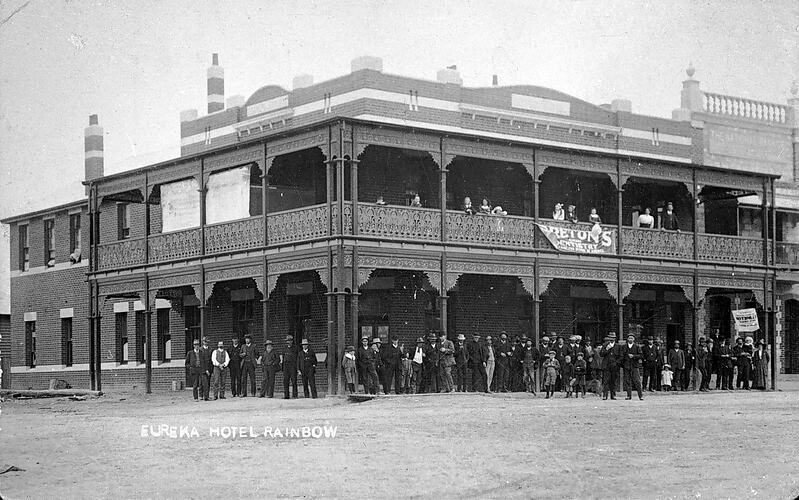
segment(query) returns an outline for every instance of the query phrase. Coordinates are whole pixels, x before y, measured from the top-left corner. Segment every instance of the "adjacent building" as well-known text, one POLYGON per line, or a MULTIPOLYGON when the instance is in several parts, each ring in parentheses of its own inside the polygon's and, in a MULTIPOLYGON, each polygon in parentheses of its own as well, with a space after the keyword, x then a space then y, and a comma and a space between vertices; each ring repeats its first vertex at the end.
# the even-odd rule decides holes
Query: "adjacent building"
POLYGON ((43 388, 50 378, 63 378, 75 386, 167 386, 186 377, 182 358, 194 339, 207 335, 214 342, 251 334, 257 346, 270 339, 283 349, 285 337, 308 338, 320 361, 317 381, 331 393, 340 391, 339 366, 345 347, 363 337, 396 337, 408 347, 429 331, 533 336, 579 334, 596 342, 612 331, 694 343, 700 336, 735 337, 732 310, 754 308, 761 328, 753 334, 773 346, 777 373, 799 373, 799 190, 796 185, 799 97, 782 105, 704 92, 690 67, 678 107, 670 119, 635 114, 628 100, 598 106, 552 89, 526 85, 466 88, 454 66, 439 71, 434 81, 386 74, 378 57, 355 58, 349 74, 317 84, 307 75, 295 78, 292 91, 268 84, 245 98, 224 98, 224 74, 215 55, 208 71, 208 114, 190 110, 181 114, 181 157, 118 174, 103 176, 102 130, 94 114, 86 131, 85 200, 3 220, 11 226, 12 305, 11 332, 12 385, 43 388), (555 210, 572 206, 576 223, 555 210), (468 196, 476 214, 463 207, 468 196))

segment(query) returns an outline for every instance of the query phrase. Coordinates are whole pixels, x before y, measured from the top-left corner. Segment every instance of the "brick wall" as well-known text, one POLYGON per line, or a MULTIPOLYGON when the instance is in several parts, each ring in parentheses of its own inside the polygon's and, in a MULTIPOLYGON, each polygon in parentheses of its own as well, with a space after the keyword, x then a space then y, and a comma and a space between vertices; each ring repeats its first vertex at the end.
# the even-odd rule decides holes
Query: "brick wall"
POLYGON ((519 278, 503 276, 463 274, 458 280, 457 286, 450 294, 448 305, 452 312, 448 326, 450 339, 462 333, 470 340, 473 333, 478 332, 484 337, 490 335, 496 339, 503 329, 511 337, 521 334, 518 305, 519 289, 519 278))
POLYGON ((381 194, 388 205, 406 205, 406 191, 419 193, 423 207, 440 208, 440 176, 438 166, 428 153, 376 146, 368 146, 359 158, 361 162, 358 169, 358 196, 361 201, 374 202, 381 194))

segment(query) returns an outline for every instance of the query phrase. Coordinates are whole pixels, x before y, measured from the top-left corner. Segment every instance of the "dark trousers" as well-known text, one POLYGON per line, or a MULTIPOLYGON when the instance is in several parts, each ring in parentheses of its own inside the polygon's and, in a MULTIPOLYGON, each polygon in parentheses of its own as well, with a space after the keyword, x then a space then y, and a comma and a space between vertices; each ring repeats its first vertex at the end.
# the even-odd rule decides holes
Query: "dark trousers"
POLYGON ((624 369, 624 373, 626 386, 627 397, 631 398, 632 394, 632 390, 635 389, 640 399, 642 396, 642 385, 641 380, 639 375, 639 371, 637 367, 629 369, 624 369))
POLYGON ((456 365, 456 381, 457 391, 462 392, 466 392, 467 384, 467 380, 468 366, 465 364, 456 365))
POLYGON ((739 371, 737 383, 742 388, 748 391, 750 387, 751 371, 751 365, 748 361, 739 365, 739 371))
POLYGON ((423 367, 423 386, 424 384, 423 391, 427 393, 434 393, 438 392, 438 383, 439 375, 437 366, 428 365, 423 367))
POLYGON ((611 369, 603 369, 603 398, 607 398, 609 392, 611 397, 615 399, 617 382, 618 382, 618 368, 613 368, 611 369))
POLYGON ((421 365, 414 363, 412 365, 412 372, 411 381, 412 393, 420 393, 422 389, 423 379, 423 369, 421 365))
POLYGON ((642 389, 647 389, 653 391, 657 389, 658 373, 656 364, 652 364, 648 365, 644 365, 643 369, 642 382, 642 389))
POLYGON ((311 366, 302 371, 302 379, 304 394, 306 398, 312 397, 313 398, 317 398, 317 391, 315 381, 315 367, 311 366), (309 386, 310 388, 310 395, 309 392, 309 386))
POLYGON ((702 380, 700 386, 700 390, 706 390, 709 388, 710 378, 711 375, 710 370, 704 367, 700 367, 699 370, 701 374, 702 380))
POLYGON ((200 377, 201 379, 201 398, 205 400, 209 399, 211 372, 203 372, 200 377))
POLYGON ((399 379, 397 371, 394 367, 384 366, 382 370, 382 374, 383 382, 382 380, 383 389, 386 394, 390 393, 393 383, 395 389, 398 393, 399 389, 398 385, 399 379))
POLYGON ((474 392, 479 391, 483 391, 488 392, 488 387, 486 387, 487 379, 487 375, 485 366, 481 363, 473 363, 471 369, 471 390, 474 392))
POLYGON ((722 366, 720 369, 721 373, 720 377, 722 382, 722 390, 730 390, 734 388, 733 381, 733 369, 731 366, 729 367, 722 366))
POLYGON ((193 387, 193 396, 196 401, 200 397, 204 397, 207 388, 203 387, 206 380, 205 374, 199 371, 199 368, 196 372, 195 370, 190 371, 190 381, 193 387))
POLYGON ((225 392, 227 383, 227 379, 229 371, 227 367, 223 368, 215 365, 212 380, 214 399, 217 399, 218 397, 225 398, 225 392))
POLYGON ((675 368, 673 371, 673 379, 672 386, 674 391, 684 390, 683 381, 683 372, 686 370, 680 370, 675 368))
POLYGON ((255 367, 253 363, 245 362, 242 367, 241 380, 241 387, 240 387, 243 396, 247 396, 247 382, 249 376, 250 387, 250 391, 254 397, 256 394, 255 367))
POLYGON ((366 378, 364 382, 364 386, 365 392, 368 392, 370 394, 377 394, 379 387, 379 378, 378 373, 376 368, 371 367, 367 367, 366 378))
POLYGON ((502 361, 496 363, 496 376, 497 380, 496 385, 496 392, 507 392, 508 387, 509 367, 507 361, 501 362, 502 361))
POLYGON ((297 378, 297 374, 296 370, 283 370, 283 378, 284 398, 290 398, 289 391, 289 387, 291 383, 292 393, 294 398, 298 398, 297 378))
POLYGON ((263 372, 264 378, 263 378, 261 390, 260 395, 262 397, 266 396, 270 398, 274 398, 274 389, 276 369, 275 367, 264 367, 263 372))
POLYGON ((241 391, 241 370, 239 364, 232 361, 229 366, 230 374, 230 380, 231 392, 233 396, 238 396, 241 391))

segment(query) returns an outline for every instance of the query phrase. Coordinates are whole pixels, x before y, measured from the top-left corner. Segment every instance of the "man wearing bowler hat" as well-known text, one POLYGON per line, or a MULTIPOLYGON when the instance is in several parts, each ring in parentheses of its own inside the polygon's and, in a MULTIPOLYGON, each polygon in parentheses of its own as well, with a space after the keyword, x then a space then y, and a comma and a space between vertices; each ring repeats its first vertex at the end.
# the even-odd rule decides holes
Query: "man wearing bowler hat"
POLYGON ((643 390, 647 390, 652 393, 657 387, 658 371, 658 350, 654 344, 654 337, 650 336, 642 347, 643 376, 642 385, 643 390))
POLYGON ((316 355, 310 347, 309 339, 305 338, 301 343, 302 350, 299 356, 300 366, 299 366, 302 376, 303 389, 305 398, 317 398, 317 391, 315 381, 315 372, 317 361, 316 355), (309 393, 309 387, 310 389, 310 396, 309 393))
POLYGON ((213 369, 212 356, 213 351, 209 346, 210 339, 206 336, 202 338, 202 346, 200 350, 200 355, 202 359, 202 376, 204 380, 203 382, 201 399, 205 401, 209 401, 210 381, 213 369))
POLYGON ((440 392, 453 392, 454 387, 452 372, 452 367, 456 364, 455 359, 455 347, 452 341, 447 338, 446 333, 442 332, 439 335, 438 349, 439 353, 439 365, 438 369, 440 378, 438 387, 440 392))
POLYGON ((212 357, 212 361, 214 368, 212 380, 213 392, 213 400, 222 399, 226 399, 225 397, 226 383, 229 371, 230 356, 224 348, 224 342, 220 340, 218 343, 218 349, 213 352, 212 357))
POLYGON ((424 392, 431 393, 438 393, 439 365, 439 352, 435 333, 430 332, 427 338, 428 342, 425 346, 423 365, 423 378, 424 392))
POLYGON ((294 337, 290 335, 286 335, 285 340, 285 346, 282 357, 284 399, 290 399, 293 395, 294 399, 298 397, 297 379, 298 363, 298 355, 296 346, 294 342, 294 337), (290 384, 292 391, 290 395, 289 391, 290 384))
POLYGON ((480 333, 474 333, 470 342, 466 346, 467 356, 471 370, 471 391, 474 392, 482 390, 488 392, 486 365, 487 361, 487 350, 480 342, 480 333))
POLYGON ((262 362, 263 380, 259 397, 265 397, 274 398, 274 391, 275 377, 277 372, 280 368, 280 358, 273 347, 273 343, 270 339, 265 342, 265 350, 262 356, 262 362))
POLYGON ((230 373, 230 381, 232 397, 239 396, 241 391, 241 363, 239 338, 235 335, 232 339, 232 347, 228 352, 230 359, 229 369, 230 373))
POLYGON ((241 374, 241 397, 247 397, 247 382, 249 378, 250 391, 254 397, 256 394, 255 369, 256 361, 259 356, 259 354, 256 348, 252 342, 251 336, 249 333, 245 335, 245 343, 240 350, 241 363, 242 367, 241 374))
POLYGON ((200 397, 204 397, 205 391, 205 373, 204 361, 201 355, 200 348, 200 341, 196 338, 193 342, 193 349, 187 352, 185 359, 185 364, 189 371, 190 378, 193 389, 193 396, 195 401, 198 401, 200 397))
POLYGON ((508 340, 507 332, 502 331, 500 335, 500 341, 495 347, 495 352, 497 356, 496 361, 496 374, 497 378, 496 387, 496 392, 508 392, 508 385, 510 365, 510 357, 512 354, 512 347, 508 340))
POLYGON ((603 382, 603 400, 608 400, 608 392, 612 400, 616 400, 615 393, 618 378, 619 356, 618 346, 616 344, 616 336, 615 332, 610 332, 604 339, 604 344, 600 347, 599 352, 602 359, 603 382))
POLYGON ((401 393, 400 385, 402 353, 398 344, 398 339, 392 335, 388 345, 381 349, 381 353, 383 372, 383 383, 384 391, 388 394, 391 390, 393 384, 396 395, 401 393))
POLYGON ((619 350, 624 371, 625 382, 627 395, 626 400, 632 400, 632 390, 634 387, 638 394, 639 400, 643 400, 641 380, 639 374, 639 368, 641 364, 643 356, 641 346, 636 343, 635 335, 629 333, 626 343, 621 345, 619 350))

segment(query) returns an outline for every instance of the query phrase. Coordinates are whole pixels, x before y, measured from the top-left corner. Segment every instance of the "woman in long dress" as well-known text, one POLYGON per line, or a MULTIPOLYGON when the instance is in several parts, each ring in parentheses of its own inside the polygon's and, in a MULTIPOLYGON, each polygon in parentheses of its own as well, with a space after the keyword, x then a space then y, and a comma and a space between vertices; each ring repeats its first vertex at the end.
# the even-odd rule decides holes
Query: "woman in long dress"
POLYGON ((768 353, 765 349, 765 342, 760 340, 754 353, 752 359, 754 378, 754 389, 766 390, 768 379, 768 369, 770 358, 768 353))

